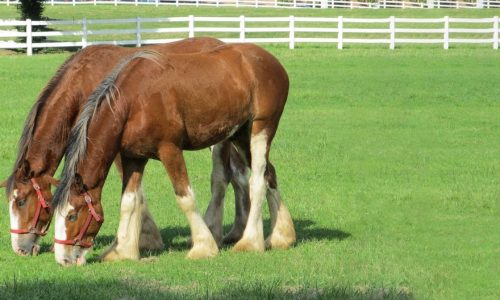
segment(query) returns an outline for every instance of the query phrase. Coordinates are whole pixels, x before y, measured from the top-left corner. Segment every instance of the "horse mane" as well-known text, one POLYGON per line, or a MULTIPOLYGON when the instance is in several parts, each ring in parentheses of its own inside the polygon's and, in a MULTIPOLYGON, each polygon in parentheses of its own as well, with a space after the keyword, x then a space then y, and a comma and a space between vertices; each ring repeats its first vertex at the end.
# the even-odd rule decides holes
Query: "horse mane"
POLYGON ((32 140, 37 118, 40 112, 48 100, 50 96, 68 70, 68 66, 72 63, 79 52, 77 52, 69 57, 59 68, 49 82, 40 93, 37 100, 30 111, 25 121, 25 122, 21 137, 18 143, 18 151, 16 160, 10 176, 8 177, 6 185, 6 192, 8 196, 13 191, 15 182, 14 177, 16 172, 21 166, 26 156, 26 154, 32 142, 32 140))
POLYGON ((116 94, 119 94, 119 91, 115 84, 119 76, 128 64, 136 59, 141 58, 151 60, 159 65, 159 53, 154 51, 147 50, 143 50, 121 60, 108 76, 104 79, 89 97, 82 110, 73 128, 72 128, 65 153, 65 160, 60 183, 53 197, 52 204, 56 207, 62 203, 68 202, 70 190, 76 176, 76 168, 83 158, 87 149, 87 138, 88 126, 104 100, 112 110, 111 102, 116 100, 116 94))

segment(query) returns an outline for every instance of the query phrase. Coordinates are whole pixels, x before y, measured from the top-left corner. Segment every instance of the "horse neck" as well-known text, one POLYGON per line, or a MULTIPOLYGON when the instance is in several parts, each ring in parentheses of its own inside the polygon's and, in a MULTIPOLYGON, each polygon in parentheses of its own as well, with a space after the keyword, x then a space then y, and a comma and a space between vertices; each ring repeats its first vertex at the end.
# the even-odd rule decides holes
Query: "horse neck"
POLYGON ((77 95, 78 87, 74 87, 71 89, 67 88, 63 91, 59 90, 54 92, 42 109, 37 117, 37 121, 34 128, 32 142, 28 149, 26 156, 36 174, 45 173, 52 175, 54 174, 63 156, 65 147, 67 143, 71 128, 73 125, 77 116, 83 99, 77 95))
POLYGON ((125 124, 125 118, 118 116, 119 113, 110 109, 107 104, 103 104, 100 110, 94 117, 95 120, 91 121, 88 127, 87 141, 89 141, 85 154, 78 166, 77 171, 82 177, 84 183, 88 186, 90 190, 102 187, 113 162, 120 150, 121 140, 125 124))

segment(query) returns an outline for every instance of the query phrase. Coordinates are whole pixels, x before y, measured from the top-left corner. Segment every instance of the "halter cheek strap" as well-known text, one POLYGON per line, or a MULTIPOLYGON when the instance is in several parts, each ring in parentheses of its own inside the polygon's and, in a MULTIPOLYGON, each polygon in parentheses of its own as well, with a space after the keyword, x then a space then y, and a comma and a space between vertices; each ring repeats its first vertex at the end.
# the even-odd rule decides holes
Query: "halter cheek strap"
POLYGON ((38 204, 36 209, 35 214, 31 222, 29 229, 10 229, 10 233, 21 234, 26 234, 31 233, 35 234, 39 236, 45 236, 49 227, 50 223, 40 232, 36 227, 40 217, 41 209, 48 209, 49 207, 42 194, 41 189, 33 177, 30 181, 37 194, 38 200, 38 204))
POLYGON ((92 247, 93 243, 91 242, 86 242, 82 240, 87 231, 93 218, 96 222, 101 223, 104 221, 103 217, 96 212, 92 203, 92 199, 90 195, 85 191, 84 196, 85 202, 87 203, 89 214, 88 214, 84 224, 76 238, 72 240, 60 240, 54 238, 54 242, 60 244, 76 246, 79 246, 84 248, 88 248, 92 247))

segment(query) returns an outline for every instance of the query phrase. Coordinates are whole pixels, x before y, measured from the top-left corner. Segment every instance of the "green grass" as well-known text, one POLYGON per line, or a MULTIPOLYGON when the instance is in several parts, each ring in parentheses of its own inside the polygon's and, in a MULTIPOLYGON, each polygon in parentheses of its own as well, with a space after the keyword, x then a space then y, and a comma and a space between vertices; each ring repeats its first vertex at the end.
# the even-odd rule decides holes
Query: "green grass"
MULTIPOLYGON (((139 262, 91 263, 85 267, 63 268, 56 265, 52 254, 47 252, 32 258, 17 257, 9 247, 7 202, 1 200, 0 270, 0 298, 17 296, 77 297, 81 296, 121 298, 164 297, 246 297, 257 298, 322 296, 326 298, 336 297, 453 298, 498 298, 500 235, 500 186, 499 103, 500 57, 492 50, 401 50, 395 51, 368 49, 336 51, 328 47, 308 47, 291 51, 283 47, 268 47, 285 65, 291 76, 291 94, 270 156, 277 168, 282 191, 296 223, 299 242, 290 251, 270 251, 263 254, 233 254, 226 248, 214 259, 199 261, 186 260, 188 225, 176 205, 168 179, 159 163, 150 162, 145 181, 151 209, 162 231, 167 251, 139 262)), ((66 55, 59 54, 30 57, 10 56, 0 57, 0 81, 5 83, 0 90, 3 108, 0 112, 2 143, 0 147, 0 174, 7 175, 14 160, 15 146, 25 115, 38 93, 66 55)), ((104 194, 106 221, 99 235, 96 248, 89 256, 94 259, 110 242, 118 224, 119 180, 114 169, 107 182, 104 194)), ((209 177, 210 163, 208 150, 187 154, 189 172, 201 207, 205 210, 209 197, 209 177)), ((227 201, 225 221, 226 229, 232 222, 233 201, 231 195, 227 201)), ((43 241, 44 249, 49 249, 50 235, 43 241)))
MULTIPOLYGON (((292 51, 281 45, 266 47, 285 64, 291 79, 290 96, 271 152, 284 198, 296 223, 298 244, 288 251, 268 251, 263 254, 233 254, 227 247, 216 258, 198 261, 185 260, 189 230, 185 219, 176 204, 168 178, 158 162, 150 162, 146 170, 145 187, 151 210, 161 230, 167 250, 137 262, 97 263, 96 258, 111 241, 117 228, 119 215, 119 180, 115 169, 110 173, 104 192, 105 221, 87 266, 65 268, 58 266, 50 252, 51 233, 43 241, 43 253, 37 257, 17 257, 10 248, 8 209, 4 194, 0 198, 0 299, 25 298, 101 298, 105 299, 180 298, 337 298, 498 299, 500 276, 500 104, 500 54, 494 50, 473 48, 444 50, 419 47, 390 50, 356 46, 339 52, 332 46, 304 46, 292 51)), ((0 175, 7 176, 15 158, 16 145, 24 119, 36 96, 68 54, 0 56, 0 137, 0 175)), ((216 15, 263 15, 290 14, 291 10, 221 10, 164 8, 162 12, 149 9, 99 7, 92 10, 94 18, 145 16, 148 11, 163 15, 170 11, 177 14, 216 15)), ((201 210, 206 208, 209 198, 210 155, 208 151, 186 153, 189 172, 201 210)), ((409 10, 352 11, 348 10, 319 11, 299 10, 292 13, 379 16, 386 14, 417 14, 409 10)), ((60 7, 47 10, 51 17, 82 17, 77 8, 60 7)), ((226 230, 232 224, 234 197, 229 193, 225 213, 226 230)), ((497 11, 450 11, 445 14, 492 15, 497 11)), ((418 16, 444 15, 442 10, 419 11, 418 16)), ((0 6, 0 17, 10 10, 0 6)), ((266 233, 270 230, 266 212, 266 233)))

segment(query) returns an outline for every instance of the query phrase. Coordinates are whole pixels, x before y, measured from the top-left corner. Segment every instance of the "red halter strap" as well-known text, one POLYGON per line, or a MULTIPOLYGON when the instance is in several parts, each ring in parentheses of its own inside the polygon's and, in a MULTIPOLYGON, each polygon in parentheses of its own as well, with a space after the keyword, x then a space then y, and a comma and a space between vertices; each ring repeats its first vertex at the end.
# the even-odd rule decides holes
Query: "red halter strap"
POLYGON ((85 242, 82 240, 90 225, 92 218, 95 219, 96 222, 101 223, 104 221, 103 217, 98 214, 95 210, 92 203, 92 198, 86 191, 84 194, 84 198, 89 210, 89 214, 88 214, 85 222, 78 235, 75 239, 71 240, 60 240, 54 238, 54 242, 60 244, 76 246, 79 246, 84 248, 88 248, 92 247, 93 243, 91 242, 85 242))
POLYGON ((29 229, 10 229, 10 233, 21 234, 26 234, 31 233, 35 234, 39 236, 45 236, 49 227, 50 223, 40 232, 36 227, 37 223, 38 223, 42 207, 44 209, 50 208, 46 202, 42 194, 41 189, 33 177, 31 180, 32 185, 35 190, 37 194, 38 200, 38 204, 36 209, 35 214, 31 222, 29 229))

